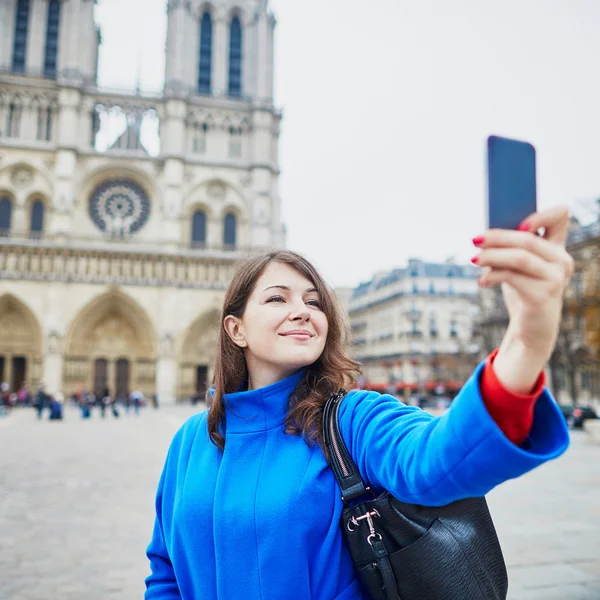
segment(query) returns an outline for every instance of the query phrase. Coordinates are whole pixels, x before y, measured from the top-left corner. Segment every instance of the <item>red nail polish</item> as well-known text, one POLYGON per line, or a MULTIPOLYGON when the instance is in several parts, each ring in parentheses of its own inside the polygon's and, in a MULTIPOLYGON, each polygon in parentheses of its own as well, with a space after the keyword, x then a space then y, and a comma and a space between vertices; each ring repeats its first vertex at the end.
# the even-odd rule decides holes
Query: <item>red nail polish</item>
POLYGON ((476 246, 478 246, 482 245, 484 241, 484 237, 482 236, 477 236, 472 239, 472 243, 476 246))
POLYGON ((479 263, 479 258, 480 257, 476 256, 472 258, 471 257, 471 262, 476 265, 479 263))
POLYGON ((530 224, 526 223, 523 223, 519 225, 518 230, 521 231, 529 231, 531 227, 530 224))

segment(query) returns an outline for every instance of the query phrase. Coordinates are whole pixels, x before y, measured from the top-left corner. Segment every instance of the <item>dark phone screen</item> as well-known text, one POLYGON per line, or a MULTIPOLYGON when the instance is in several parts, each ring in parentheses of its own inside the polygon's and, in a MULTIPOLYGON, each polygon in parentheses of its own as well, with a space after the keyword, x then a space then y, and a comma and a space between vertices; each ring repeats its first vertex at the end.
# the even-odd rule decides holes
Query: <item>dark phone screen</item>
POLYGON ((516 229, 523 220, 532 213, 536 211, 536 161, 535 148, 529 143, 490 135, 488 139, 488 189, 487 228, 516 229))

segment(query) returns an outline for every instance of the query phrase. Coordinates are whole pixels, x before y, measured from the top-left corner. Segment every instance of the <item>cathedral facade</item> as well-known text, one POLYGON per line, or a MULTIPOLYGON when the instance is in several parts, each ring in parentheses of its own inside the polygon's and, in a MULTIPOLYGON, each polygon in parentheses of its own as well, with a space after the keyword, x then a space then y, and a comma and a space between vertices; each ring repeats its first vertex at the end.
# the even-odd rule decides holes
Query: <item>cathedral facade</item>
POLYGON ((7 382, 12 390, 44 384, 50 393, 109 389, 117 398, 137 388, 148 395, 157 393, 161 403, 177 402, 205 389, 210 380, 223 295, 238 260, 255 250, 284 246, 285 234, 280 215, 278 148, 281 114, 273 104, 273 36, 275 21, 264 0, 168 1, 165 88, 155 95, 104 89, 97 84, 98 49, 102 39, 94 18, 94 0, 6 0, 0 4, 0 382, 7 382))

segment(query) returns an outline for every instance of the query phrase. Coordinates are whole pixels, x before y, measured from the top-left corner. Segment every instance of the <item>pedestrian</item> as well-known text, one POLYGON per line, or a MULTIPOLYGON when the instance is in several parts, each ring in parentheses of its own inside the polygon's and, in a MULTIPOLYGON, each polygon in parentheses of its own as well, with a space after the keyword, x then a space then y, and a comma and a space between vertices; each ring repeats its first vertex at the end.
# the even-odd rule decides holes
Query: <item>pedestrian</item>
POLYGON ((49 396, 49 420, 63 420, 63 414, 64 394, 59 390, 53 395, 49 396))
POLYGON ((101 417, 105 419, 105 412, 108 407, 111 406, 112 402, 109 388, 105 387, 101 397, 100 405, 101 407, 101 417))
POLYGON ((139 416, 140 410, 141 405, 143 400, 143 395, 140 390, 136 389, 131 393, 131 401, 134 407, 134 410, 135 414, 139 416))
POLYGON ((38 390, 34 400, 34 407, 37 413, 37 418, 39 421, 42 417, 44 410, 48 404, 48 397, 45 391, 44 384, 38 386, 38 390))
POLYGON ((0 403, 6 410, 10 409, 10 387, 7 381, 0 384, 0 403))
MULTIPOLYGON (((339 408, 339 429, 363 480, 370 483, 375 495, 388 491, 401 502, 439 507, 461 499, 483 496, 496 486, 561 455, 568 446, 568 430, 559 409, 544 385, 544 368, 552 352, 560 321, 563 294, 574 265, 564 248, 568 224, 568 211, 557 208, 530 215, 520 231, 490 230, 472 242, 481 249, 477 263, 486 268, 479 281, 482 286, 503 284, 510 321, 500 348, 477 367, 444 416, 434 416, 385 394, 354 389, 361 366, 349 357, 347 327, 332 291, 307 259, 288 251, 275 251, 249 259, 236 271, 226 292, 220 325, 210 408, 190 418, 173 438, 158 486, 154 532, 147 550, 151 571, 146 581, 146 600, 234 598, 348 600, 366 600, 339 524, 344 506, 337 481, 327 461, 322 428, 324 403, 341 388, 349 389, 339 408), (543 237, 533 234, 543 227, 543 237)), ((389 573, 375 570, 375 581, 389 582, 389 573)), ((414 573, 424 581, 437 573, 414 573)), ((467 600, 460 592, 448 600, 467 600)))

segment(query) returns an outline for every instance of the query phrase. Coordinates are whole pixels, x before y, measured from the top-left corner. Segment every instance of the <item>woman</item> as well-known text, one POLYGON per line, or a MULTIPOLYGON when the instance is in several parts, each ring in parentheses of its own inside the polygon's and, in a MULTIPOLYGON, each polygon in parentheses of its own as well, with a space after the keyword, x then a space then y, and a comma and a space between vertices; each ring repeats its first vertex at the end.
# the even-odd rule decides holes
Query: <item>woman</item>
MULTIPOLYGON (((146 600, 273 599, 363 600, 339 528, 342 505, 338 486, 324 456, 320 431, 323 406, 330 394, 342 387, 352 390, 360 367, 346 355, 344 322, 328 287, 308 262, 292 252, 275 252, 249 260, 236 272, 225 297, 210 408, 187 421, 173 439, 158 487, 154 534, 147 550, 152 572, 147 579, 146 600)), ((406 502, 429 505, 442 505, 461 498, 484 495, 501 482, 520 475, 564 452, 569 442, 563 417, 544 386, 543 368, 551 355, 558 331, 563 293, 574 266, 564 247, 568 223, 568 211, 558 208, 531 215, 517 231, 490 230, 473 241, 482 251, 473 261, 485 268, 480 286, 502 284, 510 321, 502 346, 477 368, 444 416, 436 418, 414 407, 404 405, 391 396, 354 389, 344 399, 339 416, 342 435, 365 480, 406 502), (533 234, 543 227, 544 236, 533 234)))

